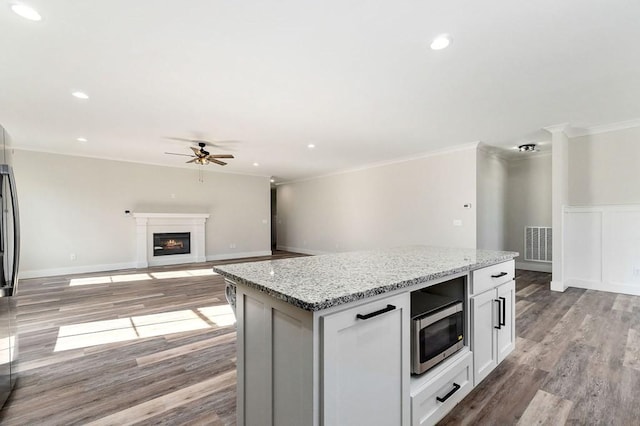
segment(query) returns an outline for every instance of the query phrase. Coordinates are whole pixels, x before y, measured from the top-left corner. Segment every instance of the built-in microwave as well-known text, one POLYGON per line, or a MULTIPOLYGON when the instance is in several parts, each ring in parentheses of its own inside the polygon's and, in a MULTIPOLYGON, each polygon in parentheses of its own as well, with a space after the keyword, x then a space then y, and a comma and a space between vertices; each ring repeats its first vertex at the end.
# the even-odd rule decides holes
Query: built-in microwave
POLYGON ((463 302, 459 299, 433 294, 423 291, 416 291, 411 294, 411 361, 413 374, 421 374, 453 354, 463 347, 464 343, 463 329, 464 325, 463 302))

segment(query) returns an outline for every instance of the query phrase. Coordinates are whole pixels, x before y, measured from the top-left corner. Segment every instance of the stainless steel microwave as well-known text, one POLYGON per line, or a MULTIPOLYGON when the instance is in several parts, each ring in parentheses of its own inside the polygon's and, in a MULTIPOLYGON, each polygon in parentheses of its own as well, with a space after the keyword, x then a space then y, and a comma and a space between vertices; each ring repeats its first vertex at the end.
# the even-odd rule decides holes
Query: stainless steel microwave
POLYGON ((463 334, 464 326, 463 304, 461 300, 421 291, 411 293, 411 361, 413 374, 421 374, 453 354, 464 346, 464 338, 463 334))

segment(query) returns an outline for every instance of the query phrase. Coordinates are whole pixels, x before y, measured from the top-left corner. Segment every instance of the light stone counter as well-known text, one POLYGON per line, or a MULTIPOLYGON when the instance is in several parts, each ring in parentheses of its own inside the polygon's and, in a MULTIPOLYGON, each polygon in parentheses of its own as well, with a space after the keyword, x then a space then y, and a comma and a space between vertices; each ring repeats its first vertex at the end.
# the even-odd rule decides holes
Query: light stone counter
POLYGON ((440 278, 510 260, 519 254, 515 252, 432 247, 424 246, 412 246, 378 250, 341 253, 267 261, 215 266, 214 271, 236 283, 257 289, 271 296, 308 311, 316 311, 440 278))

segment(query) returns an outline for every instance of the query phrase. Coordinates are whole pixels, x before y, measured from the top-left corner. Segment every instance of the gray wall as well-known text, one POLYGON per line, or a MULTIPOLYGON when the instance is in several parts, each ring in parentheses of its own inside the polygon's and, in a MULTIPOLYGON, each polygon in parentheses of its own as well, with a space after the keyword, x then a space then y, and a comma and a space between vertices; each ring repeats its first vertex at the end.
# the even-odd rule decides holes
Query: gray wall
POLYGON ((490 153, 481 145, 478 150, 477 157, 477 248, 499 250, 504 250, 506 243, 506 229, 507 167, 506 161, 490 153))
POLYGON ((574 138, 569 140, 569 204, 575 206, 630 204, 640 204, 640 127, 574 138))
POLYGON ((123 215, 126 209, 139 212, 207 213, 211 215, 206 224, 206 253, 208 258, 229 258, 270 253, 270 178, 211 172, 204 172, 204 183, 198 182, 197 167, 192 170, 34 152, 15 150, 14 165, 21 209, 22 247, 21 271, 29 277, 90 270, 105 270, 128 266, 136 260, 136 238, 135 219, 123 215), (77 256, 76 260, 69 259, 72 252, 77 256))
POLYGON ((508 161, 507 177, 507 204, 505 225, 506 229, 506 250, 518 251, 521 255, 516 259, 517 267, 523 269, 551 272, 551 264, 536 262, 524 262, 524 227, 528 225, 535 226, 552 226, 551 154, 537 155, 530 155, 524 154, 521 159, 516 159, 508 161))
POLYGON ((340 174, 282 185, 278 186, 278 248, 307 253, 319 253, 378 248, 414 244, 422 244, 453 247, 476 247, 476 145, 421 158, 340 174), (453 220, 460 220, 463 226, 453 226, 453 220), (470 202, 474 207, 468 210, 462 206, 470 202))

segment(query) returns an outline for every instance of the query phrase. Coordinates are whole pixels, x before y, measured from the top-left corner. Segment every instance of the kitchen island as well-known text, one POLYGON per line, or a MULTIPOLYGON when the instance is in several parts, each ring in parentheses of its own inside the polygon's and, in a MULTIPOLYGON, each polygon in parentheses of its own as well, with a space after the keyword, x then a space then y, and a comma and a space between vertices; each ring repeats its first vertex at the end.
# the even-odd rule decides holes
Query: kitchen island
POLYGON ((453 407, 513 349, 515 340, 514 315, 515 294, 513 252, 416 246, 381 250, 345 253, 218 266, 213 269, 227 280, 228 299, 235 300, 238 336, 238 382, 237 413, 239 425, 401 425, 434 423, 453 407), (426 287, 455 295, 465 302, 465 348, 422 375, 413 377, 410 372, 410 293, 426 287), (463 286, 448 288, 447 281, 464 276, 463 286), (494 303, 499 297, 505 300, 503 313, 498 312, 494 303), (455 390, 443 403, 438 395, 449 394, 452 386, 455 390), (374 318, 362 320, 374 312, 374 318), (495 324, 507 324, 498 330, 495 324))

